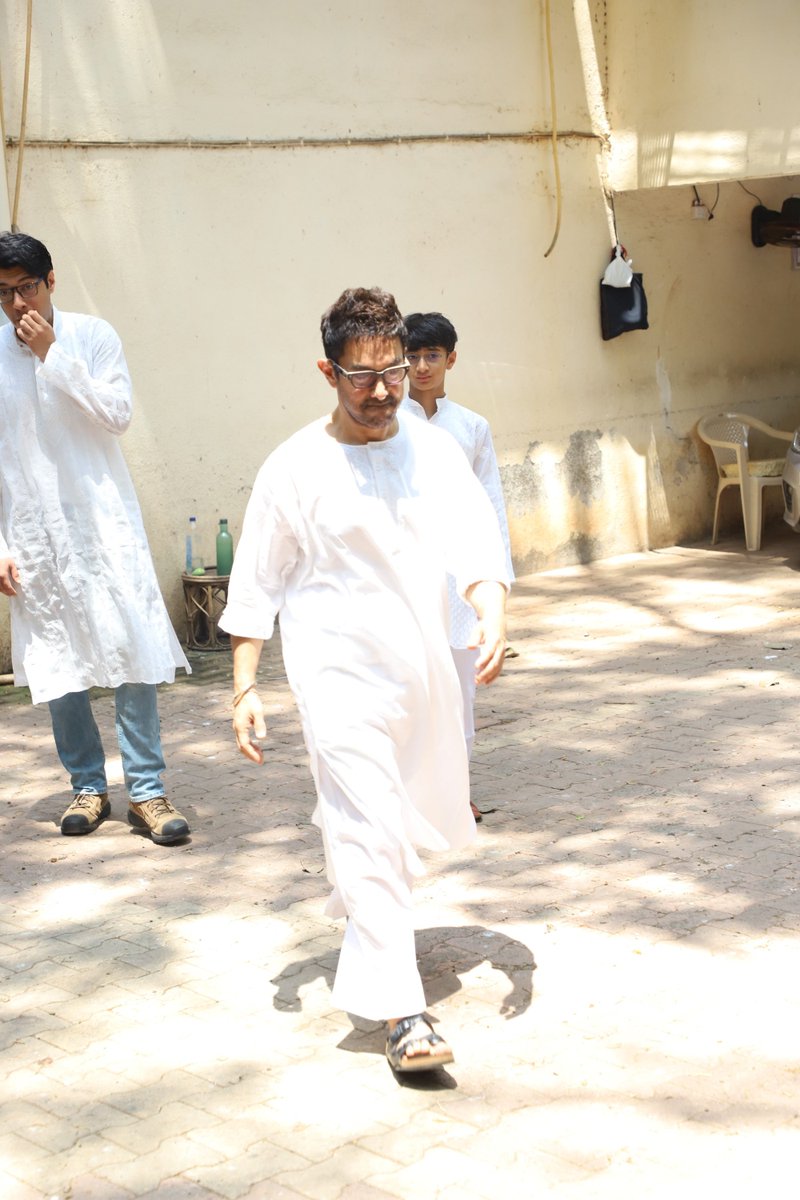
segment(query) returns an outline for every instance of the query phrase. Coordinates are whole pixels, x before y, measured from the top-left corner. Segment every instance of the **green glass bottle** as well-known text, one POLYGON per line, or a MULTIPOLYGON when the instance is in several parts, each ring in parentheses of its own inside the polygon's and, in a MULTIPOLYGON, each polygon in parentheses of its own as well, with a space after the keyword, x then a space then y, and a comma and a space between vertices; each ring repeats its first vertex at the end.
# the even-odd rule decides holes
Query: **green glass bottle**
POLYGON ((233 562, 233 540, 228 528, 227 519, 219 519, 219 531, 216 537, 216 574, 222 576, 230 576, 233 562))

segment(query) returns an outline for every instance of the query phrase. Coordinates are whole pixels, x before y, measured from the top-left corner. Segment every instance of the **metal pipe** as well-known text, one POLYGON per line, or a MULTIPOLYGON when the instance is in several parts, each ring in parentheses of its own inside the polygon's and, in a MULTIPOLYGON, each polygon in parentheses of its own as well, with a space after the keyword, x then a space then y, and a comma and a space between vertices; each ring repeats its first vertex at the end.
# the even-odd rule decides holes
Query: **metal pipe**
MULTIPOLYGON (((378 137, 249 139, 210 140, 202 139, 66 139, 26 138, 25 149, 114 149, 127 150, 150 149, 217 150, 236 149, 312 149, 316 148, 398 146, 419 144, 515 142, 526 144, 542 141, 552 142, 553 130, 524 132, 444 134, 418 134, 378 137)), ((560 131, 557 136, 559 141, 604 141, 603 137, 597 133, 578 130, 560 131)), ((18 145, 18 139, 7 135, 6 148, 13 148, 18 145)))

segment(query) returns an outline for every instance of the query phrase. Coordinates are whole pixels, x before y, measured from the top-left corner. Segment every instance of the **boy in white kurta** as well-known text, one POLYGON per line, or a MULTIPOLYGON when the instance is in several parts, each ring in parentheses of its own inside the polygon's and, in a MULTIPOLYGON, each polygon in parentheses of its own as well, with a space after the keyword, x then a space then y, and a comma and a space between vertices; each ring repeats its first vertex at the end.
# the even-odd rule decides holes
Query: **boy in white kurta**
POLYGON ((57 312, 51 304, 55 278, 47 247, 27 234, 0 234, 0 303, 9 323, 0 329, 0 592, 9 597, 15 682, 29 687, 33 703, 49 703, 57 752, 72 781, 73 799, 60 821, 62 834, 89 834, 109 815, 104 752, 90 706, 88 689, 97 685, 115 689, 117 733, 129 798, 128 821, 163 845, 186 838, 189 825, 164 796, 162 755, 155 684, 174 679, 176 666, 190 669, 173 630, 158 587, 135 493, 118 441, 133 415, 131 385, 120 340, 111 326, 96 317, 57 312))
MULTIPOLYGON (((456 362, 457 331, 447 317, 438 312, 409 314, 404 318, 408 332, 407 357, 409 362, 408 395, 403 403, 403 409, 450 434, 461 448, 474 474, 483 487, 493 506, 505 548, 507 579, 510 585, 514 578, 504 497, 489 424, 484 417, 450 400, 446 394, 445 378, 456 362)), ((459 595, 451 576, 448 580, 450 612, 450 645, 462 689, 466 743, 470 758, 474 740, 475 665, 476 651, 470 646, 475 623, 475 612, 459 595)), ((472 810, 477 821, 483 819, 480 812, 473 803, 472 810)))
POLYGON ((504 649, 505 556, 491 507, 453 439, 397 414, 406 373, 403 321, 392 298, 378 289, 346 291, 322 319, 326 358, 317 364, 338 395, 335 412, 300 431, 271 454, 259 473, 248 507, 220 626, 231 633, 234 652, 234 726, 241 751, 257 762, 263 756, 250 737, 265 737, 263 708, 254 684, 260 650, 279 616, 286 669, 300 712, 318 796, 315 819, 322 832, 332 893, 327 912, 349 918, 332 995, 337 1006, 364 1017, 389 1022, 387 1053, 395 1069, 419 1069, 452 1060, 448 1046, 422 1018, 425 999, 415 955, 410 889, 421 868, 416 847, 438 850, 466 845, 474 835, 458 683, 448 645, 446 576, 448 569, 478 611, 478 680, 489 683, 501 669, 504 649))

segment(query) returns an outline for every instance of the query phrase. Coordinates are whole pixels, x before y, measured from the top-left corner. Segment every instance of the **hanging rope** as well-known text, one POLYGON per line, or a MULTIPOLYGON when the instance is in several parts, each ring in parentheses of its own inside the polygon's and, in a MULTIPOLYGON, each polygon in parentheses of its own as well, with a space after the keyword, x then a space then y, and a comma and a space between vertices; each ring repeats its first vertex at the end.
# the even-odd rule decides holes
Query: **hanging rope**
POLYGON ((609 188, 604 187, 604 197, 607 208, 607 212, 610 216, 613 229, 613 237, 612 252, 619 243, 619 238, 617 230, 617 225, 613 191, 609 188))
MULTIPOLYGON (((5 183, 6 193, 6 197, 10 197, 8 162, 8 155, 5 143, 3 139, 2 153, 3 157, 3 172, 5 183)), ((0 131, 5 139, 5 120, 3 102, 3 90, 2 69, 0 65, 0 131)))
POLYGON ((556 245, 560 229, 562 210, 562 196, 558 150, 557 118, 555 76, 553 57, 550 0, 544 0, 546 41, 550 88, 550 102, 552 133, 552 145, 556 198, 556 221, 555 228, 551 242, 543 257, 548 257, 556 245))
POLYGON ((26 42, 20 128, 16 169, 16 177, 14 198, 11 216, 12 230, 17 230, 17 220, 19 209, 27 118, 27 107, 29 87, 30 64, 32 33, 32 16, 33 0, 28 0, 27 7, 27 19, 26 42))

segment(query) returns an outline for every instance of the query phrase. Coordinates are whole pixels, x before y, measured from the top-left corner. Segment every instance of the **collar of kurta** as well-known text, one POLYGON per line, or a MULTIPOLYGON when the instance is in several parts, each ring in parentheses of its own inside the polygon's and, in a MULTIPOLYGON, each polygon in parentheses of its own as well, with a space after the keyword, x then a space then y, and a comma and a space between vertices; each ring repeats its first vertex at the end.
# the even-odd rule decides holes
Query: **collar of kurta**
POLYGON ((432 418, 428 418, 422 405, 408 394, 405 398, 409 405, 419 409, 422 414, 427 419, 432 419, 441 412, 448 402, 447 394, 436 399, 437 406, 436 410, 432 416, 432 418))

